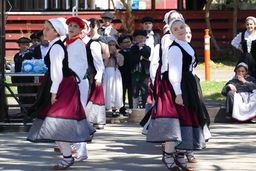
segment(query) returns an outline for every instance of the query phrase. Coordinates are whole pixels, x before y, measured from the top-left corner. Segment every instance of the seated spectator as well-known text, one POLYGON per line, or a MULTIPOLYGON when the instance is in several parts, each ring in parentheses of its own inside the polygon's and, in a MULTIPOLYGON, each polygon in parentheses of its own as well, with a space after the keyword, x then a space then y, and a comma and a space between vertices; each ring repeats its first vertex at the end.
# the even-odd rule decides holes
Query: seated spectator
POLYGON ((248 73, 248 66, 246 63, 242 62, 237 65, 237 66, 235 70, 236 74, 235 77, 226 83, 222 90, 222 95, 226 96, 226 112, 228 113, 232 113, 232 118, 237 120, 240 121, 246 121, 251 119, 252 122, 256 122, 256 110, 256 90, 255 92, 256 86, 256 80, 254 77, 247 75, 248 73))

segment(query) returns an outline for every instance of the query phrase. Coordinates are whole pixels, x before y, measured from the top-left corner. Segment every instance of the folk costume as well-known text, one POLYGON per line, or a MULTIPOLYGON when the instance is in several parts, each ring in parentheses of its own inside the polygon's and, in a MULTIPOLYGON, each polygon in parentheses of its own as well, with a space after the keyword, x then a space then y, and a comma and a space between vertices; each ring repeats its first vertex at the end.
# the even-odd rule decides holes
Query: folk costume
POLYGON ((88 76, 90 87, 88 98, 88 102, 86 107, 86 111, 88 119, 88 121, 94 125, 105 125, 106 123, 106 116, 105 105, 104 94, 103 85, 101 84, 100 86, 96 86, 96 80, 102 80, 102 76, 104 71, 104 66, 101 51, 101 46, 99 42, 100 41, 102 41, 101 36, 100 39, 94 40, 90 39, 86 46, 88 62, 87 76, 88 76))
MULTIPOLYGON (((226 112, 228 113, 232 113, 232 118, 237 120, 240 121, 246 121, 256 117, 255 110, 256 112, 256 98, 255 94, 256 84, 256 80, 254 77, 250 76, 245 78, 246 82, 239 81, 237 77, 235 77, 227 82, 225 86, 223 88, 221 94, 227 97, 225 105, 226 105, 226 112), (235 92, 230 89, 229 84, 231 84, 235 86, 237 91, 235 92)), ((240 66, 244 66, 248 71, 248 65, 242 62, 238 64, 236 68, 240 66)))
POLYGON ((48 68, 48 70, 45 74, 44 78, 37 95, 37 99, 35 103, 28 111, 29 120, 36 116, 28 135, 27 140, 31 141, 44 140, 49 140, 69 142, 84 142, 91 140, 90 135, 96 131, 88 122, 84 111, 79 98, 79 92, 77 82, 74 76, 75 74, 68 66, 68 60, 66 48, 60 40, 57 38, 50 42, 50 48, 45 58, 45 63, 48 68), (52 105, 50 102, 51 96, 51 92, 56 92, 58 100, 52 105), (51 56, 55 56, 54 60, 51 56), (58 69, 63 67, 63 70, 58 69), (58 68, 55 66, 59 66, 58 68), (64 55, 57 55, 62 54, 64 55))
MULTIPOLYGON (((242 62, 246 63, 248 66, 248 74, 256 78, 256 31, 252 31, 254 32, 250 34, 249 33, 247 30, 243 32, 241 32, 233 39, 231 43, 232 45, 233 46, 238 49, 238 48, 242 48, 243 52, 240 57, 237 63, 238 64, 242 62)), ((247 17, 247 19, 252 19, 256 25, 256 18, 254 17, 247 17)))
MULTIPOLYGON (((133 46, 131 47, 130 54, 131 67, 132 81, 133 101, 133 108, 145 108, 146 101, 149 93, 148 80, 150 76, 149 67, 150 67, 150 63, 149 59, 151 52, 151 48, 145 44, 144 45, 143 47, 139 47, 138 43, 135 42, 133 46), (141 93, 141 95, 142 103, 140 107, 139 103, 139 97, 141 93)), ((147 35, 145 30, 137 30, 134 32, 134 36, 141 35, 145 36, 147 35)))
MULTIPOLYGON (((118 53, 117 54, 111 53, 109 58, 108 58, 104 60, 104 64, 105 68, 103 76, 103 84, 105 103, 106 109, 111 109, 112 107, 114 111, 116 107, 117 108, 121 108, 123 105, 122 101, 123 97, 123 93, 122 78, 121 74, 118 68, 118 67, 123 65, 124 61, 124 58, 122 54, 118 53)), ((117 42, 114 37, 108 37, 107 40, 109 42, 114 40, 117 45, 117 42)))

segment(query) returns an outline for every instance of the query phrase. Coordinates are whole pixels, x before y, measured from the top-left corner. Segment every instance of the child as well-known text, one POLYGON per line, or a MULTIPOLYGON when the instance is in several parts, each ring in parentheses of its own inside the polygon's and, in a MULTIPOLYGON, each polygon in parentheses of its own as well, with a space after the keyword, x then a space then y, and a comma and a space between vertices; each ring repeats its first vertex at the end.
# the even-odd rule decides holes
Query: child
POLYGON ((124 58, 122 54, 118 53, 116 46, 117 46, 117 42, 115 38, 113 37, 107 37, 107 41, 109 46, 110 56, 109 58, 104 60, 104 64, 105 68, 103 78, 103 84, 105 103, 106 109, 111 109, 112 107, 112 115, 113 117, 117 117, 120 115, 116 113, 116 108, 119 108, 123 106, 122 100, 123 96, 122 78, 119 70, 118 67, 123 65, 124 61, 124 58))
POLYGON ((228 113, 232 113, 232 117, 237 120, 240 121, 244 121, 252 119, 251 122, 256 122, 255 116, 255 109, 250 107, 243 108, 247 110, 241 110, 244 106, 248 105, 255 106, 255 94, 254 89, 256 89, 256 80, 254 77, 247 75, 248 73, 248 66, 246 63, 242 62, 237 65, 235 70, 236 72, 236 76, 232 79, 226 83, 222 90, 222 95, 226 96, 226 112, 228 113))
POLYGON ((147 38, 147 31, 143 29, 135 30, 135 31, 133 35, 135 41, 133 46, 131 47, 130 54, 131 68, 132 80, 133 102, 133 108, 145 108, 146 101, 149 93, 148 80, 150 76, 149 75, 149 70, 150 62, 149 58, 151 53, 151 48, 145 44, 145 42, 147 38), (141 94, 142 103, 143 104, 139 105, 139 97, 141 94))
POLYGON ((105 54, 101 54, 104 53, 103 47, 104 46, 101 45, 106 45, 104 48, 106 48, 109 53, 108 45, 102 42, 106 39, 98 34, 98 30, 100 26, 100 24, 98 20, 94 18, 90 18, 92 19, 89 19, 90 25, 90 33, 91 39, 88 41, 86 46, 88 62, 88 67, 87 74, 90 84, 90 89, 88 97, 88 102, 86 108, 87 117, 89 122, 93 124, 95 128, 100 129, 104 129, 104 125, 106 124, 106 114, 105 107, 104 92, 102 84, 102 75, 104 71, 103 56, 103 55, 107 58, 109 57, 106 52, 105 54))
POLYGON ((132 43, 132 35, 128 34, 123 34, 119 36, 118 41, 119 46, 120 44, 121 50, 118 52, 124 56, 124 64, 121 66, 119 68, 120 71, 122 76, 123 94, 123 104, 124 106, 120 108, 119 112, 124 115, 126 114, 125 101, 126 97, 126 89, 128 92, 128 101, 129 107, 130 109, 134 108, 132 106, 132 92, 131 81, 130 66, 131 64, 129 54, 130 56, 130 51, 132 43))
MULTIPOLYGON (((25 37, 22 37, 15 42, 17 42, 20 49, 20 51, 16 54, 15 55, 13 59, 14 61, 15 67, 14 71, 17 72, 21 72, 22 66, 22 62, 25 60, 31 60, 33 55, 31 51, 27 48, 29 48, 29 43, 31 43, 31 41, 30 39, 25 37)), ((34 81, 34 77, 12 77, 12 83, 33 83, 34 81)), ((17 87, 19 95, 21 93, 35 93, 35 87, 29 86, 19 86, 17 87)), ((35 99, 34 97, 19 97, 20 102, 23 104, 33 104, 35 99)), ((29 108, 27 107, 26 107, 24 108, 29 108)), ((22 110, 21 112, 23 112, 22 110)))
MULTIPOLYGON (((68 36, 66 40, 66 45, 69 58, 69 67, 76 73, 79 78, 80 83, 78 84, 79 88, 80 96, 80 100, 82 104, 84 110, 86 109, 87 101, 88 100, 89 84, 86 73, 87 71, 88 66, 86 48, 85 44, 82 40, 80 34, 82 30, 86 27, 84 21, 78 17, 71 17, 66 20, 66 22, 68 29, 68 36)), ((87 143, 85 142, 79 142, 77 143, 73 143, 77 150, 77 152, 73 157, 75 162, 79 161, 82 161, 88 158, 87 143)))
POLYGON ((115 16, 111 13, 107 11, 108 12, 105 12, 99 16, 101 17, 104 24, 101 26, 100 31, 101 31, 100 34, 106 38, 112 36, 110 37, 114 37, 117 41, 119 36, 119 35, 118 31, 111 26, 111 23, 113 19, 115 16))
POLYGON ((46 65, 49 69, 45 74, 44 78, 39 90, 36 103, 32 106, 28 112, 33 115, 29 119, 31 120, 35 115, 36 117, 26 139, 30 141, 45 140, 54 140, 61 150, 63 157, 61 162, 53 167, 54 170, 62 170, 68 168, 74 164, 70 148, 70 142, 86 142, 91 140, 90 135, 96 131, 88 121, 87 122, 86 116, 79 97, 79 91, 74 71, 71 70, 68 65, 68 54, 66 48, 60 38, 62 36, 66 34, 66 30, 60 20, 53 18, 45 22, 44 27, 44 38, 50 41, 49 50, 44 60, 46 65))
POLYGON ((246 27, 246 31, 242 32, 241 32, 232 40, 231 44, 240 51, 242 52, 237 64, 241 62, 243 62, 247 64, 248 66, 248 74, 256 78, 256 60, 255 62, 256 56, 256 30, 255 32, 256 24, 256 18, 251 16, 248 16, 245 21, 246 27))
POLYGON ((32 33, 34 34, 30 35, 30 39, 32 40, 32 46, 29 47, 29 49, 33 54, 34 49, 39 45, 40 45, 41 41, 39 35, 36 33, 32 33))

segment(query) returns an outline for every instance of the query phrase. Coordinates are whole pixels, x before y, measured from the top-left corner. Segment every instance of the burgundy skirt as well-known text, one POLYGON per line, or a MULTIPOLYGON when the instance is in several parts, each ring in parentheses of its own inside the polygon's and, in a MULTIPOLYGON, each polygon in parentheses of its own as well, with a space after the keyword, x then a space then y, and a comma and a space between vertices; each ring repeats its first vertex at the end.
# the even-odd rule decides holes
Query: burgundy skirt
POLYGON ((105 105, 104 94, 103 85, 101 84, 100 86, 96 87, 95 80, 93 80, 89 94, 88 98, 88 102, 85 111, 86 109, 87 118, 90 123, 94 125, 105 125, 106 123, 106 110, 105 105))
POLYGON ((36 102, 29 111, 31 112, 31 116, 36 116, 36 118, 33 122, 33 124, 28 134, 27 140, 31 141, 50 140, 56 141, 75 142, 83 142, 90 141, 91 139, 90 135, 96 131, 91 124, 87 121, 86 117, 85 112, 80 101, 78 85, 74 76, 64 77, 59 87, 57 94, 57 101, 52 105, 49 97, 50 93, 49 88, 51 85, 50 76, 48 71, 45 76, 42 84, 39 91, 38 95, 41 95, 43 97, 38 97, 36 102), (47 99, 49 100, 43 103, 43 99, 47 99))
POLYGON ((186 105, 184 106, 180 106, 175 103, 175 94, 172 86, 168 78, 168 74, 166 71, 163 76, 161 83, 160 83, 157 95, 157 100, 154 106, 151 115, 151 119, 148 127, 147 138, 147 142, 162 142, 175 141, 178 149, 184 149, 189 150, 200 149, 205 148, 205 141, 203 132, 203 128, 199 124, 197 115, 193 108, 186 105))

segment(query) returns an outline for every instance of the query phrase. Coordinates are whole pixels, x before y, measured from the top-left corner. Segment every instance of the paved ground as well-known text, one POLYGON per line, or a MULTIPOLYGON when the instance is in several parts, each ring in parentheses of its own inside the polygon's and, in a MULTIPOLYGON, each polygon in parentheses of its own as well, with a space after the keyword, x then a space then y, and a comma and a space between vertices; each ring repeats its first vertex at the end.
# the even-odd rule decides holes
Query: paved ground
MULTIPOLYGON (((141 133, 141 127, 137 124, 108 124, 104 130, 100 130, 96 132, 92 143, 88 145, 89 149, 89 158, 82 162, 75 163, 72 167, 66 170, 75 171, 82 171, 86 170, 97 171, 163 171, 167 170, 161 161, 161 153, 160 144, 146 143, 145 138, 141 133)), ((256 147, 255 143, 256 131, 254 124, 217 124, 215 123, 211 125, 212 139, 209 141, 205 150, 195 152, 198 163, 188 165, 198 171, 256 171, 256 165, 255 159, 256 155, 256 147)), ((33 143, 26 141, 27 132, 11 133, 5 132, 0 134, 0 170, 11 171, 46 171, 51 170, 52 166, 58 163, 61 158, 60 154, 53 152, 54 143, 33 143)))
MULTIPOLYGON (((210 70, 210 81, 227 81, 231 79, 234 75, 235 74, 233 70, 210 70)), ((196 74, 197 74, 201 81, 205 81, 205 70, 196 70, 196 74)))

